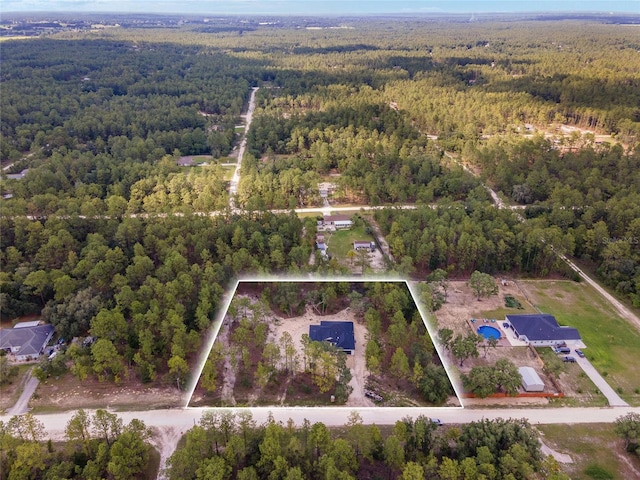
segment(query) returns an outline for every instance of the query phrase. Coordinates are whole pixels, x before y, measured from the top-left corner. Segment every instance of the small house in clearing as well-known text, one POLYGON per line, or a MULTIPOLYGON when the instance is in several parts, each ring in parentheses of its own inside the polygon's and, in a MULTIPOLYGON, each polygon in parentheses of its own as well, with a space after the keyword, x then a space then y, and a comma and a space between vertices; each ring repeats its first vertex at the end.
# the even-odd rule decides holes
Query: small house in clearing
POLYGON ((531 345, 536 346, 552 346, 569 345, 582 346, 582 340, 578 330, 572 327, 564 326, 560 326, 553 315, 545 314, 520 314, 516 315, 507 315, 502 326, 513 331, 514 337, 531 345))
POLYGON ((55 328, 51 325, 33 325, 32 322, 26 322, 22 325, 18 324, 13 328, 0 330, 0 349, 4 350, 15 358, 17 362, 37 359, 53 336, 55 328))
POLYGON ((527 366, 517 368, 522 378, 521 382, 523 387, 526 392, 542 392, 544 389, 544 383, 540 377, 535 370, 531 367, 527 366))
POLYGON ((320 325, 310 325, 309 330, 309 336, 312 341, 329 342, 347 354, 355 354, 355 339, 353 322, 327 321, 321 321, 320 325))
POLYGON ((319 226, 323 227, 330 230, 346 228, 350 228, 353 223, 350 217, 346 215, 328 215, 324 216, 323 220, 319 221, 319 226))

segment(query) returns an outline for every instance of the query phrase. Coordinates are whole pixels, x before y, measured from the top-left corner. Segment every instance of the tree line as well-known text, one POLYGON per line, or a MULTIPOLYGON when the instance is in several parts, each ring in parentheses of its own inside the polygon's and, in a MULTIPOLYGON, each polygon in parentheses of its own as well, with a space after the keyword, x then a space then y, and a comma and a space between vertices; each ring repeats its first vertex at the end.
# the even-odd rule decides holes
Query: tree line
POLYGON ((186 432, 184 444, 169 459, 168 476, 173 479, 314 479, 399 478, 406 480, 429 478, 440 479, 474 478, 523 479, 538 475, 557 480, 568 478, 553 458, 542 456, 536 433, 525 420, 509 419, 487 420, 443 428, 424 416, 413 418, 407 417, 395 423, 392 429, 383 430, 375 424, 365 426, 358 412, 353 412, 343 429, 330 429, 321 422, 312 423, 306 420, 300 425, 278 422, 271 418, 259 425, 249 413, 212 412, 204 414, 198 425, 186 432))
POLYGON ((14 416, 5 423, 0 420, 0 477, 9 480, 30 479, 47 480, 70 479, 109 478, 116 480, 128 480, 132 478, 151 479, 156 477, 158 457, 150 442, 152 435, 151 429, 138 419, 133 419, 126 426, 116 414, 100 409, 91 414, 81 409, 76 412, 66 424, 64 442, 44 441, 47 437, 43 424, 30 413, 20 416, 14 416))

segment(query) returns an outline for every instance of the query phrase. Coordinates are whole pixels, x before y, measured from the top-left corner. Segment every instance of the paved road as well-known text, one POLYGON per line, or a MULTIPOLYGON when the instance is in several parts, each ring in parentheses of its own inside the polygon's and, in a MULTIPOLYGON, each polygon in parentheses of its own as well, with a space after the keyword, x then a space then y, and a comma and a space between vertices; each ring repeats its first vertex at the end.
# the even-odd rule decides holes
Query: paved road
POLYGON ((32 376, 32 368, 25 375, 25 382, 23 390, 18 400, 14 406, 7 411, 8 416, 18 415, 22 415, 28 411, 28 403, 31 397, 39 384, 39 380, 35 377, 32 376))
POLYGON ((613 389, 597 371, 589 361, 587 358, 576 356, 578 355, 572 355, 583 370, 607 399, 610 406, 614 407, 625 406, 629 406, 629 404, 619 397, 619 396, 613 389))

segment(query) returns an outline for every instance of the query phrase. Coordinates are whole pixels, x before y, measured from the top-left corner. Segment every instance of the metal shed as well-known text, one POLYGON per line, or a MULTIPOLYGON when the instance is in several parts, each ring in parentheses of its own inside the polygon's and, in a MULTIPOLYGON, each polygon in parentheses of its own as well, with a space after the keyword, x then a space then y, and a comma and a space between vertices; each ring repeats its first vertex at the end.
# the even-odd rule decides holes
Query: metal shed
POLYGON ((519 367, 518 369, 520 374, 522 378, 522 385, 525 391, 530 392, 542 392, 544 389, 544 383, 540 377, 535 370, 531 367, 519 367))

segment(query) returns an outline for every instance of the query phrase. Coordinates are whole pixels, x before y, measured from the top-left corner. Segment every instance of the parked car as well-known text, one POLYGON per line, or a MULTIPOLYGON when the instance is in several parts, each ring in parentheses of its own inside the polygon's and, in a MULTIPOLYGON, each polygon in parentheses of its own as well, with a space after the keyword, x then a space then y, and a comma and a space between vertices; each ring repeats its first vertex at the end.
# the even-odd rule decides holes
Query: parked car
POLYGON ((575 357, 571 356, 564 356, 563 358, 563 362, 575 363, 576 361, 575 357))
POLYGON ((567 347, 554 347, 553 349, 556 354, 567 354, 571 353, 571 349, 567 347))
POLYGON ((431 418, 430 421, 438 426, 443 426, 443 422, 440 419, 436 418, 431 418))
POLYGON ((575 349, 575 352, 579 357, 584 358, 585 356, 584 352, 583 352, 579 349, 575 349))
POLYGON ((373 400, 378 402, 383 401, 383 397, 378 394, 374 392, 369 390, 365 390, 364 393, 366 397, 373 399, 373 400))

